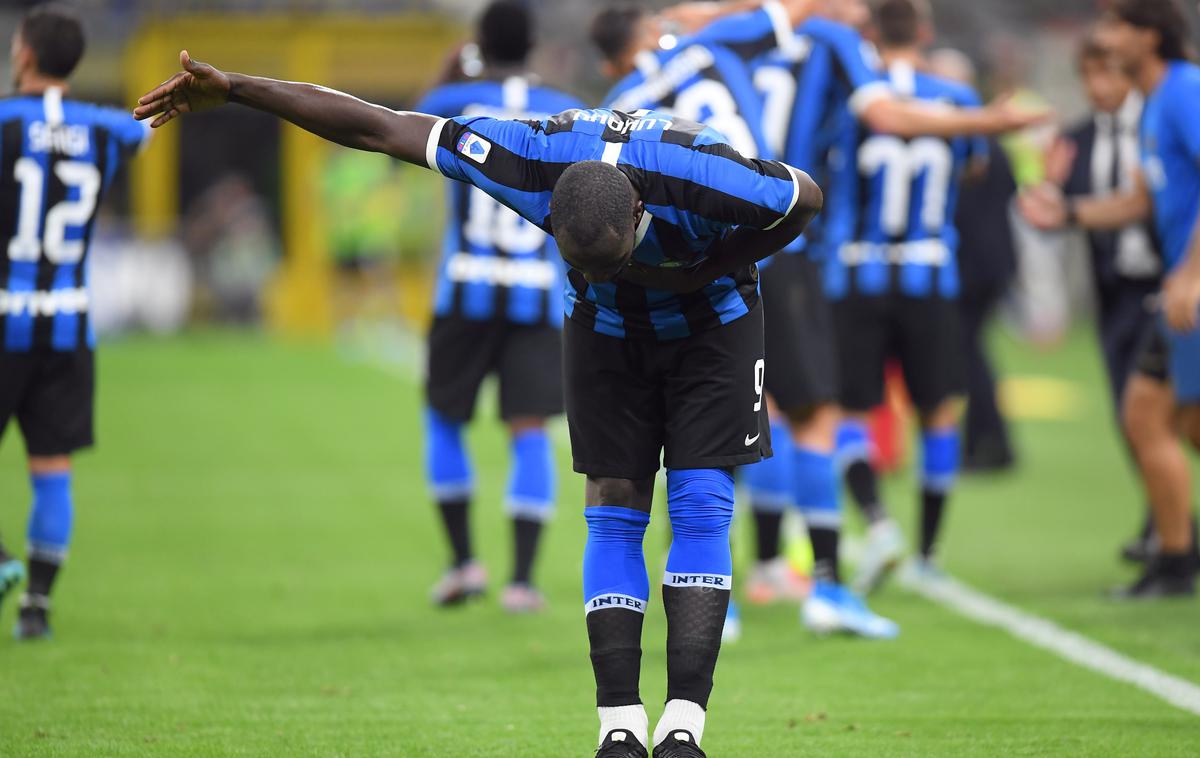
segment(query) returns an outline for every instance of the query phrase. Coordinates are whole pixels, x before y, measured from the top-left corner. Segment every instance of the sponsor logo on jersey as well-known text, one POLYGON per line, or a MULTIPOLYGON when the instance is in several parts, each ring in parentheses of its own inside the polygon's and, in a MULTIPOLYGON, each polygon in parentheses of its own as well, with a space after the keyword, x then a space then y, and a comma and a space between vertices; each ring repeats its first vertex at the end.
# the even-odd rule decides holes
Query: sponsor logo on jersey
POLYGON ((728 575, 705 574, 699 573, 676 573, 668 571, 664 573, 663 585, 671 587, 707 587, 722 590, 731 590, 732 577, 728 575))
POLYGON ((493 145, 487 140, 471 132, 465 132, 460 138, 456 146, 457 151, 472 160, 480 164, 484 163, 493 145))
POLYGON ((79 124, 51 126, 41 121, 34 121, 28 125, 28 141, 31 151, 39 153, 58 153, 74 157, 87 153, 90 146, 90 128, 79 124))
POLYGON ((894 265, 920 265, 938 267, 947 265, 951 260, 951 251, 942 239, 928 239, 907 242, 882 244, 870 242, 856 242, 843 244, 839 250, 839 259, 845 266, 857 266, 872 263, 880 263, 894 265))
POLYGON ((467 283, 477 283, 505 287, 523 287, 547 290, 557 287, 558 282, 558 270, 554 264, 546 260, 530 259, 517 259, 492 256, 480 256, 462 252, 453 255, 447 263, 446 274, 451 281, 467 283))
POLYGON ((0 289, 0 314, 16 315, 51 316, 58 314, 78 314, 88 311, 89 297, 87 290, 82 288, 67 288, 49 291, 10 292, 0 289))

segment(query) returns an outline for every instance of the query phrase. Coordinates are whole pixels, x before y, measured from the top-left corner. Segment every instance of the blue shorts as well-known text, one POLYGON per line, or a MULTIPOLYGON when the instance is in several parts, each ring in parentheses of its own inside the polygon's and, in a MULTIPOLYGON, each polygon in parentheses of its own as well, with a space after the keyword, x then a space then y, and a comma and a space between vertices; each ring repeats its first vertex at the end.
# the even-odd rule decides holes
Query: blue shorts
POLYGON ((1144 340, 1137 363, 1137 372, 1156 380, 1170 383, 1178 405, 1200 404, 1200 329, 1185 333, 1170 330, 1160 316, 1151 326, 1144 340))

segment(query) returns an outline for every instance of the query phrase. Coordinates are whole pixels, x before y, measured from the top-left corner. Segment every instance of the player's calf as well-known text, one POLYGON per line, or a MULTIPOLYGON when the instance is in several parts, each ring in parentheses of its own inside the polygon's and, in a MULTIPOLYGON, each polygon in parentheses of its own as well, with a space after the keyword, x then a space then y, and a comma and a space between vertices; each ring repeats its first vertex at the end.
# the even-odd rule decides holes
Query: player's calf
MULTIPOLYGON (((649 584, 642 545, 649 518, 648 512, 618 505, 596 505, 585 508, 588 531, 583 564, 583 582, 586 618, 591 658, 597 689, 597 708, 600 721, 599 741, 611 755, 638 754, 633 742, 645 753, 648 725, 639 690, 642 627, 649 596, 649 584)), ((589 479, 589 490, 599 490, 589 479)))
POLYGON ((502 605, 511 612, 527 612, 540 610, 544 603, 541 595, 533 588, 532 571, 544 525, 554 511, 554 468, 552 446, 540 419, 534 423, 518 428, 514 426, 512 434, 512 469, 506 501, 508 511, 513 523, 513 543, 514 559, 512 579, 502 598, 502 605))
POLYGON ((35 639, 49 636, 48 616, 51 592, 68 549, 73 525, 73 503, 70 470, 59 466, 42 466, 38 460, 31 460, 31 481, 33 492, 33 504, 28 525, 28 583, 25 594, 22 598, 16 634, 18 639, 35 639))
POLYGON ((711 690, 732 583, 732 560, 729 543, 729 529, 733 511, 734 490, 732 475, 726 471, 714 469, 668 471, 668 500, 673 536, 663 581, 663 597, 667 620, 667 706, 655 730, 654 743, 659 746, 675 731, 688 732, 697 744, 702 739, 706 708, 711 690))

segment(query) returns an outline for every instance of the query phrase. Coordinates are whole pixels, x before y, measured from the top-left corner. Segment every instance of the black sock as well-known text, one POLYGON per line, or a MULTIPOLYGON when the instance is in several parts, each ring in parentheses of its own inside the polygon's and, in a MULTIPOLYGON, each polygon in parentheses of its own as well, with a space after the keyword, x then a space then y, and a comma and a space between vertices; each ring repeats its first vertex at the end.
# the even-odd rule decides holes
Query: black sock
POLYGON ((781 526, 783 514, 777 511, 766 511, 756 510, 752 508, 756 529, 757 558, 761 562, 769 561, 779 556, 780 552, 780 544, 781 526))
POLYGON ((590 648, 590 655, 597 687, 597 707, 611 707, 641 704, 639 688, 641 651, 641 637, 644 613, 618 608, 608 608, 589 613, 586 619, 590 648))
POLYGON ((854 500, 869 523, 875 523, 888 518, 886 513, 879 500, 877 476, 870 462, 864 459, 852 461, 845 471, 845 480, 854 500))
POLYGON ((513 521, 514 547, 514 566, 512 582, 516 584, 530 585, 532 568, 536 554, 542 527, 542 522, 517 516, 513 521))
POLYGON ((729 591, 698 587, 663 587, 663 598, 667 621, 667 700, 680 699, 697 703, 706 709, 713 684, 713 675, 721 644, 721 638, 730 598, 729 591))
POLYGON ((837 528, 814 527, 810 526, 808 530, 813 554, 813 576, 815 580, 840 584, 839 555, 840 532, 837 528))
POLYGON ((28 581, 26 593, 31 596, 45 598, 49 596, 61 565, 59 562, 49 561, 35 556, 28 559, 28 581))
POLYGON ((446 500, 438 503, 444 527, 453 552, 453 565, 458 568, 470 561, 472 557, 468 520, 469 500, 465 499, 446 500))
POLYGON ((927 559, 931 558, 939 531, 945 505, 946 493, 925 488, 921 495, 921 539, 920 548, 922 557, 927 559))

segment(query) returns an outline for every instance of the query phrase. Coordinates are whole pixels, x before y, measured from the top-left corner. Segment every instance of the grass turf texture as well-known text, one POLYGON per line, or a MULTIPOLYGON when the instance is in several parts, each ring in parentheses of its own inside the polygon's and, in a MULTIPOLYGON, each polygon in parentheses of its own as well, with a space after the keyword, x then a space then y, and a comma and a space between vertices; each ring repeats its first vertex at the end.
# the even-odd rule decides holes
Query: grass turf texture
MULTIPOLYGON (((422 481, 419 391, 414 383, 373 367, 346 363, 332 351, 219 334, 117 343, 100 354, 99 449, 78 460, 76 542, 56 595, 54 641, 23 646, 0 638, 0 753, 6 756, 277 755, 300 756, 589 756, 596 732, 579 585, 582 483, 568 468, 561 443, 560 507, 538 569, 552 606, 544 617, 508 617, 492 599, 464 609, 435 612, 425 595, 446 555, 422 481)), ((722 653, 704 745, 712 756, 821 755, 1186 755, 1196 748, 1200 721, 1130 687, 1104 679, 895 589, 887 589, 874 604, 904 626, 895 644, 813 638, 799 628, 794 608, 744 608, 745 639, 722 653)), ((1113 560, 1117 543, 1133 531, 1139 497, 1115 441, 1095 356, 1087 339, 1075 338, 1062 353, 1042 356, 1001 344, 1010 371, 1044 373, 1075 381, 1077 418, 1020 423, 1017 430, 1024 465, 1016 476, 967 480, 949 510, 945 557, 949 570, 983 589, 1178 675, 1200 680, 1200 603, 1117 605, 1100 598, 1100 589, 1129 577, 1113 560)), ((499 505, 506 477, 506 444, 491 422, 477 425, 471 436, 480 487, 474 535, 496 584, 507 574, 510 536, 499 505)), ((18 436, 11 428, 0 451, 0 533, 19 548, 29 501, 18 436)), ((643 687, 653 726, 665 691, 662 611, 656 596, 646 623, 643 687)), ((913 524, 911 479, 896 478, 885 489, 907 526, 913 524)), ((654 577, 666 536, 661 502, 647 542, 654 577)), ((11 598, 0 614, 6 636, 15 614, 11 598)))

